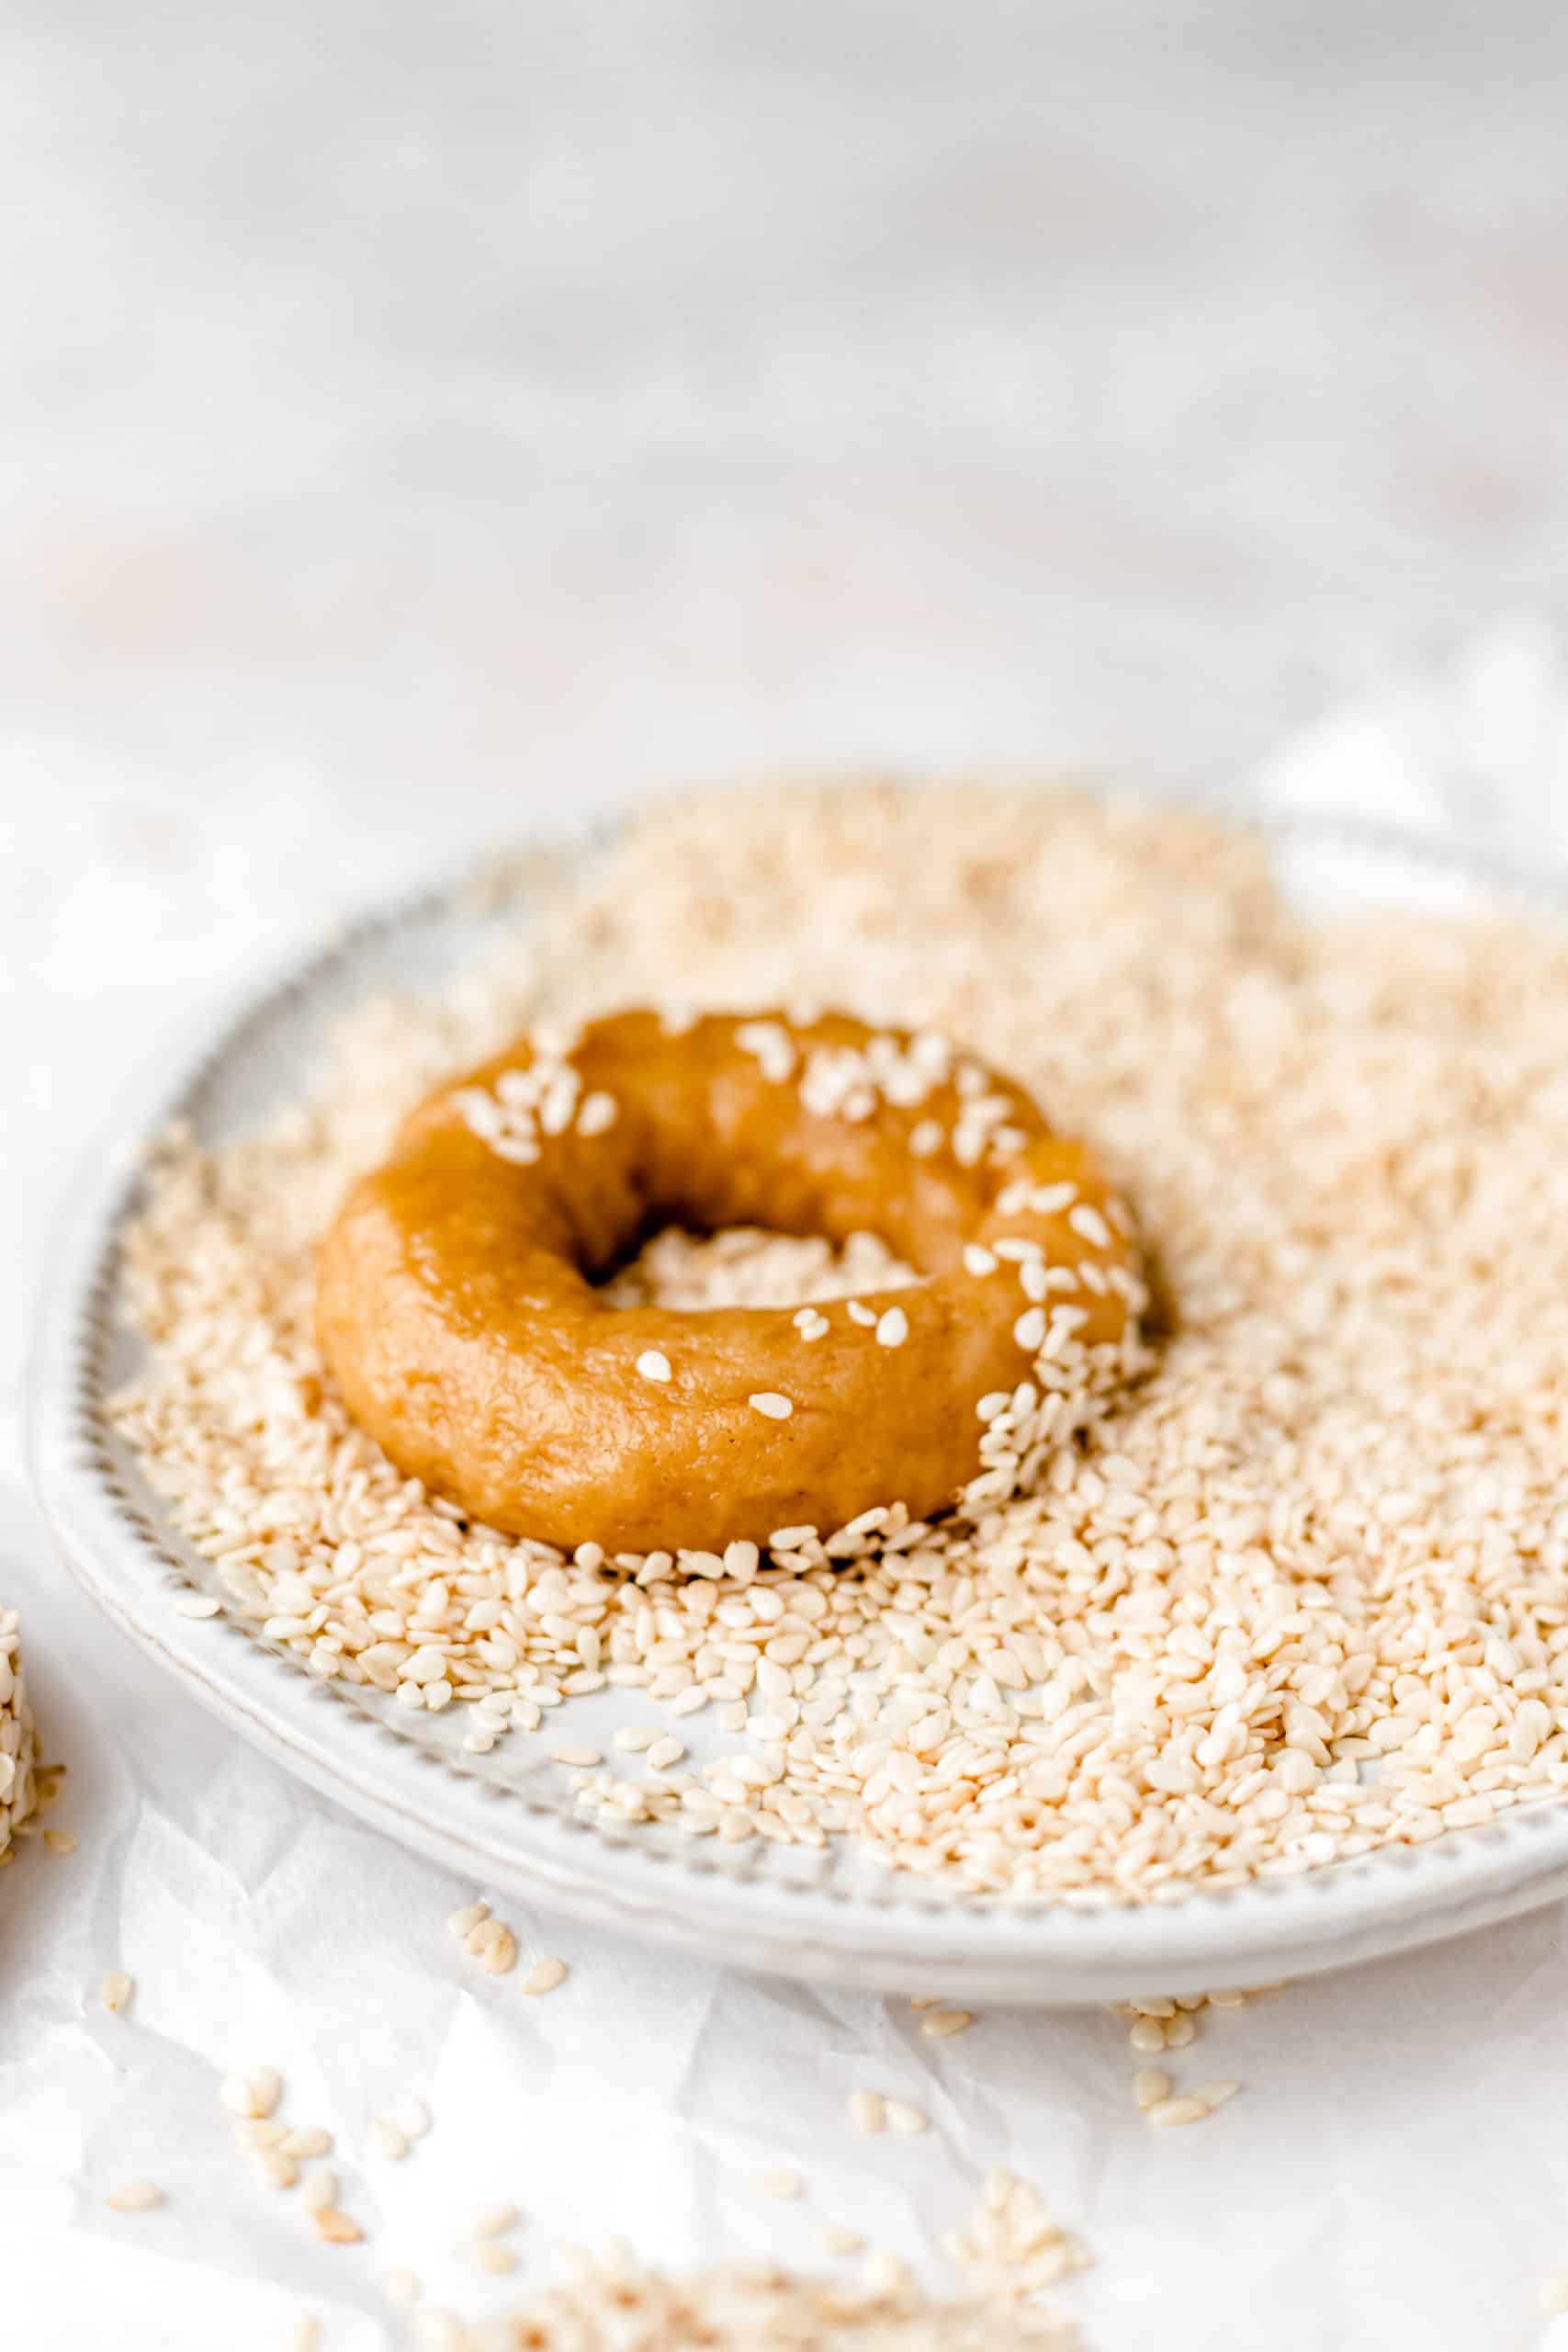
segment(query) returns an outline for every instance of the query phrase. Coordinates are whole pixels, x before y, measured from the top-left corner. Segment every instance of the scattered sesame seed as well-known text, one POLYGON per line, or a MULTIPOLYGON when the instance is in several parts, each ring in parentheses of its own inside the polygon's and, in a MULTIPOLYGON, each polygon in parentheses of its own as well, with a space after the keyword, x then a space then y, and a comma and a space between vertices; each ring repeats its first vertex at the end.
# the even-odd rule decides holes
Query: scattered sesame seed
POLYGON ((886 2127, 887 2120, 886 2103, 883 2095, 872 2089, 863 2088, 852 2093, 850 2101, 851 2119, 856 2129, 867 2134, 880 2133, 886 2127))
POLYGON ((949 2038, 964 2031, 974 2022, 973 2014, 963 2009, 942 2009, 930 2012, 922 2018, 919 2030, 924 2037, 935 2040, 949 2038))
POLYGON ((306 2314, 298 2319, 292 2336, 292 2352, 317 2352, 320 2345, 320 2333, 319 2323, 313 2315, 306 2314))
POLYGON ((126 2213, 148 2211, 163 2204, 164 2193, 155 2183, 146 2178, 132 2178, 118 2185, 107 2192, 104 2200, 107 2207, 114 2211, 126 2213))
POLYGON ((886 2118, 888 2128, 896 2132, 908 2134, 922 2133, 929 2129, 929 2118, 922 2109, 913 2103, 895 2098, 886 2100, 886 2118))
POLYGON ((1019 1346, 1027 1352, 1033 1353, 1043 1346, 1046 1332, 1046 1319, 1043 1308, 1037 1305, 1026 1309, 1017 1319, 1013 1328, 1013 1336, 1019 1346))
POLYGON ((1186 2125, 1204 2119, 1210 2110, 1201 2099, 1191 2096, 1178 2096, 1162 2099, 1147 2110, 1148 2120, 1152 2125, 1158 2127, 1178 2127, 1186 2125))
POLYGON ((113 2013, 121 2013, 129 2007, 133 1996, 134 1987, 132 1977, 123 1970, 114 1969, 106 1973, 99 1987, 99 1997, 104 2007, 113 2013))
POLYGON ((1243 2086, 1238 2080, 1221 2080, 1195 2086, 1190 2096, 1201 2101, 1207 2110, 1212 2110, 1236 2096, 1243 2086))
POLYGON ((487 1940, 477 1954, 486 1973, 495 1974, 510 1973, 515 1964, 517 1956, 515 1939, 510 1928, 501 1926, 498 1934, 487 1940))
POLYGON ((590 1138, 607 1132, 615 1123, 618 1114, 618 1106, 612 1095, 596 1090, 585 1097, 577 1116, 576 1130, 580 1136, 590 1138))
POLYGON ((474 2260, 479 2267, 490 2274, 497 2276, 509 2274, 516 2268, 518 2257, 514 2250, 502 2243, 484 2242, 475 2245, 472 2251, 474 2260))
POLYGON ((1067 1222, 1074 1231, 1098 1250, 1108 1250, 1113 1247, 1113 1237, 1105 1218, 1099 1210, 1089 1204, 1080 1202, 1067 1210, 1067 1222))
POLYGON ((964 1270, 973 1276, 981 1278, 995 1272, 998 1261, 993 1251, 981 1244, 970 1243, 964 1246, 962 1255, 964 1270))
POLYGON ((220 1600, 213 1596, 198 1592, 186 1592, 176 1596, 174 1604, 175 1612, 186 1618, 196 1620, 210 1619, 219 1613, 221 1606, 220 1600))
POLYGON ((597 1748, 580 1744, 561 1744, 550 1750, 552 1760, 559 1764, 584 1769, 596 1768, 603 1760, 602 1752, 597 1748))
POLYGON ((1129 2032, 1129 2042, 1134 2051, 1143 2053, 1153 2054, 1163 2052, 1167 2045, 1164 2027, 1157 2018, 1141 2018, 1134 2023, 1129 2032))
POLYGON ((391 2161, 400 2161, 407 2157, 410 2151, 409 2138, 395 2123, 385 2118, 376 2117, 371 2119, 368 2127, 368 2135, 377 2151, 391 2161))
POLYGON ((636 1364, 637 1371, 643 1378, 659 1383, 667 1383, 671 1379, 672 1370, 669 1358, 659 1350, 647 1350, 638 1355, 636 1364))
POLYGON ((400 2102, 392 2111, 392 2120, 410 2142, 423 2138, 432 2129, 432 2119, 428 2109, 422 2100, 415 2098, 400 2102))
POLYGON ((489 1917, 490 1909, 488 1903, 479 1900, 453 1913, 447 1920, 448 1930, 458 1939, 466 1939, 479 1923, 489 1917))
POLYGON ((776 1420, 783 1420, 791 1417, 795 1408, 790 1399, 778 1392, 763 1391, 749 1396, 748 1402, 752 1409, 766 1418, 776 1420))
POLYGON ((335 2205, 339 2190, 339 2181, 335 2171, 321 2167, 306 2174, 301 2196, 307 2208, 324 2210, 335 2205))
POLYGON ((347 2215, 333 2206, 314 2209, 312 2218, 317 2235, 325 2242, 336 2244, 359 2243, 363 2237, 363 2232, 359 2225, 347 2215))
POLYGON ((687 1753, 682 1743, 672 1736, 666 1736, 651 1743, 647 1751, 647 1758, 650 1767, 657 1770, 663 1770, 679 1762, 687 1753))
POLYGON ((875 1338, 878 1344, 890 1349, 901 1346, 908 1338, 909 1329, 908 1317, 903 1309, 896 1306, 885 1311, 877 1320, 875 1326, 875 1338))
POLYGON ((567 1964, 558 1958, 547 1958, 536 1962, 524 1980, 523 1990, 525 1995, 537 1996, 548 1993, 565 1981, 569 1973, 567 1964))
POLYGON ((753 2193, 760 2197, 780 2200, 799 2199, 804 2194, 805 2183, 799 2173, 786 2166, 765 2171, 753 2177, 751 2183, 753 2193))
POLYGON ((520 2220, 519 2209, 513 2204, 500 2202, 479 2208, 470 2218, 469 2232, 476 2240, 488 2241, 500 2237, 514 2228, 520 2220))
POLYGON ((854 2255, 863 2250, 865 2244, 864 2237, 853 2230, 841 2225, 829 2224, 821 2231, 821 2243, 828 2253, 840 2256, 854 2255))
POLYGON ((43 1831, 43 1843, 53 1853, 62 1856, 69 1855, 77 1849, 78 1840, 74 1834, 61 1830, 51 1828, 43 1831))
POLYGON ((288 2131, 279 2144, 283 2153, 292 2158, 301 2160, 321 2157, 331 2154, 333 2146, 333 2135, 322 2127, 311 2126, 288 2131))
POLYGON ((1143 2069, 1134 2076, 1133 2090, 1135 2104, 1141 2109, 1146 2111, 1167 2100, 1171 2093, 1171 2081, 1168 2075, 1159 2069, 1143 2069))
POLYGON ((897 2256, 886 2250, 873 2250, 865 2255, 862 2267, 862 2277, 866 2289, 874 2295, 889 2297, 901 2295, 908 2282, 908 2273, 906 2266, 897 2256))

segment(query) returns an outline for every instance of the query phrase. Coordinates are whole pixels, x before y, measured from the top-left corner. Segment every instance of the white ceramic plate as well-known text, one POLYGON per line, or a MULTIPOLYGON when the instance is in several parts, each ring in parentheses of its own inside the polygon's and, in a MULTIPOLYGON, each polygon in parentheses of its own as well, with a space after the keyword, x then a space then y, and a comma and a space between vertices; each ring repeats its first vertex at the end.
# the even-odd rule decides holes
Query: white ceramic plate
MULTIPOLYGON (((134 1365, 137 1348, 113 1314, 117 1231, 135 1200, 143 1139, 177 1113, 210 1138, 239 1132, 291 1091, 322 1023, 359 995, 390 985, 433 984, 482 950, 490 924, 521 920, 519 907, 483 918, 454 892, 365 922, 220 1027, 205 1052, 164 1073, 123 1119, 69 1223, 42 1314, 35 1366, 34 1467, 40 1499, 73 1569, 100 1605, 137 1643, 248 1739, 363 1818, 488 1887, 504 1888, 649 1940, 795 1976, 963 1999, 1059 2005, 1299 1975, 1417 1947, 1568 1894, 1568 1805, 1520 1809, 1415 1849, 1375 1854, 1306 1875, 1132 1909, 1080 1910, 1044 1901, 959 1900, 871 1867, 841 1844, 822 1852, 752 1842, 734 1849, 650 1826, 620 1828, 576 1814, 567 1772, 519 1736, 480 1758, 461 1751, 461 1711, 412 1715, 373 1691, 311 1679, 295 1659, 233 1618, 183 1619, 171 1604, 190 1585, 213 1589, 210 1566, 168 1527, 131 1454, 106 1425, 101 1403, 134 1365)), ((1370 831, 1303 821, 1272 831, 1289 886, 1314 908, 1368 902, 1448 907, 1501 895, 1562 906, 1562 887, 1370 831)), ((613 1691, 574 1704, 573 1729, 603 1745, 630 1702, 613 1691)))

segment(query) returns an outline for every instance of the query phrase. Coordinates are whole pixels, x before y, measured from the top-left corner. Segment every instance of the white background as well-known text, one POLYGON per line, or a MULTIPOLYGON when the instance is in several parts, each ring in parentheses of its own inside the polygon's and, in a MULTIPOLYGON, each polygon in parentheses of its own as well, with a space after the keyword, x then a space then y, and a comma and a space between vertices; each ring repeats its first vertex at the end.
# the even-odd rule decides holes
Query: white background
MULTIPOLYGON (((1330 799, 1562 849, 1568 815, 1568 707, 1554 658, 1568 522, 1568 18, 1552 6, 827 5, 118 6, 12 0, 0 32, 0 1407, 23 1407, 25 1326, 51 1213, 132 1059, 341 906, 663 778, 801 765, 1060 765, 1330 799)), ((0 1879, 0 2335, 32 2352, 281 2347, 298 2312, 321 2314, 323 2352, 389 2343, 377 2280, 396 2261, 468 2312, 502 2298, 449 2250, 468 2203, 515 2199, 536 2278, 553 2238, 620 2231, 671 2261, 766 2249, 809 2261, 824 2218, 916 2258, 1002 2157, 1033 2178, 1100 2256, 1070 2298, 1099 2351, 1482 2352, 1536 2345, 1540 2278, 1568 2262, 1568 1927, 1558 1913, 1212 2022, 1183 2070, 1245 2078, 1244 2097, 1196 2132, 1152 2136, 1131 2110, 1123 2030, 1108 2018, 1001 2018, 934 2047, 897 2005, 789 1993, 509 1912, 530 1954, 560 1951, 575 1973, 547 2003, 463 1963, 442 1922, 472 1892, 359 1830, 250 1757, 88 1615, 48 1553, 10 1428, 0 1433, 0 1597, 21 1603, 49 1751, 69 1759, 69 1859, 32 1850, 0 1879), (333 2127, 367 2249, 314 2248, 297 2203, 255 2183, 214 2101, 220 2068, 280 2064, 293 2116, 333 2127), (935 2129, 916 2142, 854 2142, 842 2101, 863 2081, 921 2099, 935 2129), (363 2153, 366 2116, 417 2092, 437 2128, 401 2169, 363 2153), (107 2214, 104 2189, 144 2171, 170 2193, 156 2215, 107 2214), (745 2179, 778 2161, 806 2173, 808 2203, 761 2204, 745 2179), (140 1981, 130 2018, 106 2019, 89 1993, 113 1961, 140 1981)))

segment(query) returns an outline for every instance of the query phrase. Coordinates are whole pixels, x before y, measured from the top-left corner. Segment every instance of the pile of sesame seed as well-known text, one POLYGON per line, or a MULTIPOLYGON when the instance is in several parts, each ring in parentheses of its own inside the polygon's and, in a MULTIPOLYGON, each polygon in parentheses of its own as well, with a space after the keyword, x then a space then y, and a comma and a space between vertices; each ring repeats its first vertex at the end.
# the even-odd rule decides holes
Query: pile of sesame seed
POLYGON ((28 1819, 35 1804, 34 1772, 35 1743, 20 1651, 19 1622, 16 1611, 0 1610, 0 1863, 10 1860, 13 1850, 12 1838, 28 1819))
MULTIPOLYGON (((647 1702, 650 1725, 704 1712, 729 1747, 698 1770, 650 1742, 576 1781, 584 1810, 728 1841, 854 1839, 874 1858, 964 1889, 1046 1893, 1072 1902, 1153 1900, 1429 1838, 1568 1789, 1568 937, 1543 919, 1369 916, 1316 926, 1289 910, 1251 836, 1188 816, 979 787, 727 796, 656 811, 535 912, 513 952, 432 1002, 378 999, 344 1022, 309 1098, 256 1136, 210 1151, 178 1133, 163 1148, 125 1250, 126 1295, 152 1359, 117 1410, 178 1526, 216 1563, 226 1601, 323 1677, 369 1682, 413 1709, 471 1702, 478 1742, 536 1733, 545 1714, 609 1685, 647 1702), (802 992, 961 1040, 1033 1091, 1059 1128, 1091 1138, 1150 1243, 1159 1290, 1147 1375, 1064 1432, 1031 1384, 987 1402, 986 1469, 947 1519, 925 1526, 893 1504, 840 1531, 782 1529, 765 1548, 607 1558, 589 1530, 572 1555, 480 1528, 400 1476, 325 1389, 310 1336, 310 1249, 353 1175, 382 1153, 397 1118, 440 1078, 534 1024, 672 996, 714 1009, 795 999, 802 992)), ((684 1294, 752 1281, 724 1239, 670 1245, 684 1294)), ((780 1300, 806 1308, 829 1269, 816 1255, 780 1300)))

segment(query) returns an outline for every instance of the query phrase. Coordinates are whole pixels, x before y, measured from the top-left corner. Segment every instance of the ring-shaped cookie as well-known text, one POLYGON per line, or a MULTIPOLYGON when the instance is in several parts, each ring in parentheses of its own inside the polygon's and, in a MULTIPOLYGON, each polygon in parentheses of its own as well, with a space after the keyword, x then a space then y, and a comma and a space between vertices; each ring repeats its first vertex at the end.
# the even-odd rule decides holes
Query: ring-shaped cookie
POLYGON ((1143 1297, 1130 1227, 1083 1145, 1055 1134, 1023 1091, 933 1035, 874 1027, 847 1014, 706 1016, 682 1026, 636 1010, 593 1022, 568 1045, 528 1037, 427 1099, 344 1204, 320 1250, 317 1319, 321 1353, 352 1414, 403 1471, 486 1524, 570 1548, 592 1540, 612 1553, 705 1550, 806 1524, 828 1534, 879 1503, 929 1518, 985 1468, 987 1428, 1003 1397, 1038 1382, 1065 1398, 1113 1378, 1143 1297), (858 1230, 874 1233, 922 1277, 917 1283, 812 1309, 613 1307, 597 1286, 654 1231, 669 1224, 701 1231, 744 1224, 842 1242, 858 1230))

